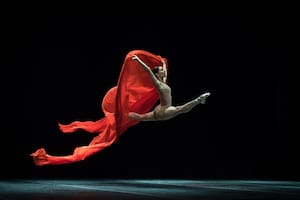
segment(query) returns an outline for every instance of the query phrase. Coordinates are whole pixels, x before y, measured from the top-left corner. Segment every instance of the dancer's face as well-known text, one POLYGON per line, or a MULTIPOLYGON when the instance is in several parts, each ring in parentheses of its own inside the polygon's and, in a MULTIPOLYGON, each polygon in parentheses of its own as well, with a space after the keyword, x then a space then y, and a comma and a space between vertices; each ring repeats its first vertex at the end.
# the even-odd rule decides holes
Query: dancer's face
POLYGON ((158 68, 157 71, 156 75, 158 78, 160 80, 164 82, 166 81, 164 81, 166 78, 166 73, 165 69, 161 66, 156 67, 158 68))

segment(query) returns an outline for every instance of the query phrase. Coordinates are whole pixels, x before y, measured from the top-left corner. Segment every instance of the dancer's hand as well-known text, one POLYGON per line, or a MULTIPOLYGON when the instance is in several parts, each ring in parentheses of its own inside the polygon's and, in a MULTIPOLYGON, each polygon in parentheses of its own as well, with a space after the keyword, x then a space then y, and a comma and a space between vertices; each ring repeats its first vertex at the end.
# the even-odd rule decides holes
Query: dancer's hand
POLYGON ((139 57, 137 55, 133 55, 132 58, 132 60, 139 60, 139 57))
POLYGON ((132 60, 136 60, 145 70, 150 71, 151 71, 150 67, 143 62, 137 55, 133 55, 132 58, 132 60))

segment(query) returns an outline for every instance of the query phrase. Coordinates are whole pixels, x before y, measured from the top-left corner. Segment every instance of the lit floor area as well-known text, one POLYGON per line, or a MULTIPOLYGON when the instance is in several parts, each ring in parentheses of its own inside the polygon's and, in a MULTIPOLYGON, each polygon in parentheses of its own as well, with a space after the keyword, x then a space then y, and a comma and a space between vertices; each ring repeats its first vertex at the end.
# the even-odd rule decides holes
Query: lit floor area
POLYGON ((251 180, 192 180, 140 179, 83 180, 23 180, 0 180, 0 200, 47 200, 51 199, 60 200, 95 200, 93 199, 102 200, 125 200, 136 199, 140 200, 161 199, 187 200, 191 199, 204 200, 210 200, 227 199, 234 200, 238 199, 249 200, 288 199, 300 199, 300 182, 294 181, 273 181, 251 180))

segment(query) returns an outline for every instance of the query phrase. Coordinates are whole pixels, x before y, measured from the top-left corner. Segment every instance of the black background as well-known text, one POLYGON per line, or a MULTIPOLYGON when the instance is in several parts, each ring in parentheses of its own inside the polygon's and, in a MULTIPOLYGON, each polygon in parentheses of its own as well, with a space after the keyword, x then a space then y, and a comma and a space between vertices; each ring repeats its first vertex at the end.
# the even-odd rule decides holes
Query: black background
POLYGON ((292 40, 291 34, 293 25, 290 16, 279 12, 222 15, 184 16, 126 16, 32 15, 6 15, 2 22, 3 38, 1 68, 2 117, 1 136, 1 178, 177 178, 210 179, 299 179, 296 150, 290 125, 291 116, 289 112, 292 79, 289 56, 292 40), (169 63, 169 84, 172 88, 174 105, 178 105, 186 102, 205 92, 212 92, 205 105, 200 105, 187 114, 182 115, 168 121, 156 122, 143 122, 127 130, 115 144, 81 162, 66 165, 35 167, 29 154, 42 146, 52 155, 70 155, 75 147, 88 144, 93 136, 80 130, 72 135, 64 135, 58 130, 57 122, 68 123, 74 120, 96 120, 103 117, 101 109, 101 101, 107 90, 116 84, 123 60, 128 52, 135 49, 143 49, 167 58, 169 63))

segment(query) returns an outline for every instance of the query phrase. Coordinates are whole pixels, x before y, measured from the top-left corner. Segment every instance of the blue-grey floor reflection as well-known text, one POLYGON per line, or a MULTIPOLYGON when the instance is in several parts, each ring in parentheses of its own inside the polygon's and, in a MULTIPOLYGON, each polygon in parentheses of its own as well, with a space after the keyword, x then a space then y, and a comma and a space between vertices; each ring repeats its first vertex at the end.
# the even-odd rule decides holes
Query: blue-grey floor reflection
POLYGON ((238 199, 300 199, 300 182, 294 181, 283 181, 239 180, 186 180, 132 179, 90 180, 20 180, 4 180, 0 181, 0 199, 10 200, 27 199, 58 199, 82 199, 86 200, 95 199, 104 199, 108 200, 113 199, 182 199, 186 200, 191 199, 229 199, 233 200, 238 199))

